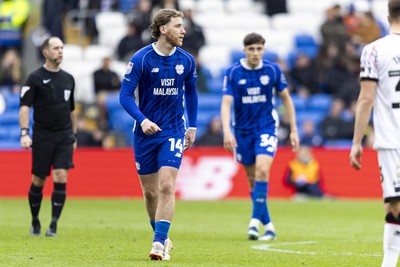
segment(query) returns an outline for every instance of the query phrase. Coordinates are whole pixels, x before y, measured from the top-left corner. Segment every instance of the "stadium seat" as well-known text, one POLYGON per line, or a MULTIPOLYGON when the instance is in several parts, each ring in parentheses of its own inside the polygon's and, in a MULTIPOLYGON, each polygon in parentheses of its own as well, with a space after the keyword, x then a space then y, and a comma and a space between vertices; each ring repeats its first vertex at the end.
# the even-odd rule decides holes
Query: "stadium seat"
POLYGON ((245 51, 239 50, 232 50, 231 53, 231 64, 232 64, 237 61, 238 61, 242 58, 245 58, 246 56, 244 52, 245 51))
POLYGON ((101 45, 89 45, 85 48, 84 53, 84 57, 85 61, 90 62, 97 61, 101 62, 105 57, 110 57, 110 59, 113 55, 113 49, 107 46, 101 45))
POLYGON ((310 96, 307 102, 307 110, 311 111, 324 112, 324 113, 328 112, 332 102, 332 98, 330 95, 324 94, 315 94, 310 96))
POLYGON ((336 140, 326 140, 323 145, 323 146, 327 148, 344 149, 348 149, 350 148, 352 144, 352 140, 350 139, 338 139, 336 140))
POLYGON ((294 36, 294 42, 295 48, 310 47, 317 47, 318 45, 316 41, 312 35, 303 33, 302 34, 298 34, 294 36))
POLYGON ((223 14, 225 11, 225 4, 223 0, 200 0, 202 1, 197 1, 195 6, 196 8, 196 10, 195 11, 199 13, 212 13, 223 14))
POLYGON ((128 25, 127 24, 127 20, 125 16, 122 12, 99 12, 95 18, 96 26, 98 30, 99 34, 99 44, 104 45, 110 47, 114 51, 119 42, 122 38, 127 32, 128 25))
POLYGON ((204 111, 219 111, 221 103, 221 97, 220 95, 205 93, 200 93, 198 97, 198 104, 199 110, 204 111))
POLYGON ((305 120, 309 120, 313 121, 316 127, 320 124, 320 122, 324 119, 326 114, 324 112, 308 111, 299 111, 301 112, 296 112, 296 117, 298 126, 300 127, 305 120))
POLYGON ((273 62, 277 62, 279 60, 279 56, 278 53, 277 53, 273 51, 265 51, 264 56, 263 54, 263 59, 265 59, 273 62))
POLYGON ((83 49, 81 45, 73 44, 64 44, 63 54, 64 58, 63 62, 64 61, 76 61, 83 60, 83 49))
POLYGON ((19 111, 17 110, 9 110, 11 111, 6 111, 6 112, 0 115, 0 126, 5 126, 9 127, 10 126, 14 126, 19 125, 19 111))
POLYGON ((8 94, 4 94, 6 103, 6 112, 10 110, 19 110, 20 100, 20 95, 18 94, 10 93, 6 93, 8 94))
POLYGON ((297 95, 293 94, 291 97, 296 111, 304 111, 306 108, 306 99, 297 95))
MULTIPOLYGON (((223 81, 222 79, 212 79, 207 82, 207 84, 209 89, 209 93, 212 93, 218 95, 220 97, 222 97, 222 93, 223 81)), ((200 94, 202 94, 201 92, 200 94)))

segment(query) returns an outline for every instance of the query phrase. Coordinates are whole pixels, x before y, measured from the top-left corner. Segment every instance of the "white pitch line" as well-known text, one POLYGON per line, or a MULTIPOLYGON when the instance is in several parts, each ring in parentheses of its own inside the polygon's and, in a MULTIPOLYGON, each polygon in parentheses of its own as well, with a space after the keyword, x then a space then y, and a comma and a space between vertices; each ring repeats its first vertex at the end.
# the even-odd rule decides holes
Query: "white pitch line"
POLYGON ((276 243, 253 245, 252 247, 253 249, 269 251, 276 252, 284 253, 288 253, 304 255, 315 255, 320 254, 342 256, 354 256, 375 257, 382 257, 382 253, 355 253, 351 252, 335 253, 321 253, 310 251, 300 251, 284 249, 272 248, 272 246, 281 246, 300 245, 315 244, 318 242, 314 241, 302 241, 298 242, 294 242, 276 243))

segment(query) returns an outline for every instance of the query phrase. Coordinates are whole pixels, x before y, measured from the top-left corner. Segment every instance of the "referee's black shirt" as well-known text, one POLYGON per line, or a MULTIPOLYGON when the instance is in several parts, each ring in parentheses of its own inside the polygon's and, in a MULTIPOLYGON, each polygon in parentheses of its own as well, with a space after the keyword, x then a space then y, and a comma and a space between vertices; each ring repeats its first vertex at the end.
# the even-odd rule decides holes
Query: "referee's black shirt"
POLYGON ((33 106, 34 112, 33 116, 35 128, 50 130, 54 131, 71 130, 72 126, 70 112, 75 109, 74 96, 74 89, 75 85, 74 78, 66 72, 62 70, 55 72, 49 71, 42 67, 31 73, 25 83, 21 90, 20 106, 33 106))

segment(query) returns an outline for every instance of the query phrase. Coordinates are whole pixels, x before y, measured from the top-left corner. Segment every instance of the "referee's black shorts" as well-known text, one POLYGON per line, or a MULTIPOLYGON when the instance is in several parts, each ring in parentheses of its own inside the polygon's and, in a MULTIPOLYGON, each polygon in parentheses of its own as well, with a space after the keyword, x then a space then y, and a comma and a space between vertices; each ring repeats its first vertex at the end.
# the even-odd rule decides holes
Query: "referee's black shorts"
POLYGON ((50 175, 51 167, 54 169, 69 169, 74 167, 73 162, 73 146, 75 138, 72 130, 66 131, 57 131, 57 132, 35 128, 33 132, 32 143, 32 174, 33 174, 43 179, 50 175))

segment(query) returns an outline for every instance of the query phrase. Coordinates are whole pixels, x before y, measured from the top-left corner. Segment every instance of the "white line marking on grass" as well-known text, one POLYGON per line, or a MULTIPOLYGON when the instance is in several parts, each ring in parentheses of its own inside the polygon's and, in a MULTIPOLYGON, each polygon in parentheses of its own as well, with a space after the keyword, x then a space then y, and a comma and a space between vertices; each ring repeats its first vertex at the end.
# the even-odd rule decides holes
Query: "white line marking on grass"
POLYGON ((288 253, 304 255, 313 255, 320 254, 342 256, 354 256, 375 257, 382 257, 382 253, 359 253, 348 252, 338 253, 321 253, 310 251, 298 251, 294 250, 284 249, 273 248, 272 246, 281 246, 300 245, 315 244, 318 242, 314 241, 303 241, 299 242, 292 242, 276 243, 253 245, 252 247, 253 249, 271 251, 273 252, 288 253))

